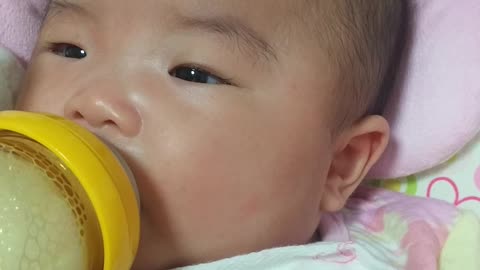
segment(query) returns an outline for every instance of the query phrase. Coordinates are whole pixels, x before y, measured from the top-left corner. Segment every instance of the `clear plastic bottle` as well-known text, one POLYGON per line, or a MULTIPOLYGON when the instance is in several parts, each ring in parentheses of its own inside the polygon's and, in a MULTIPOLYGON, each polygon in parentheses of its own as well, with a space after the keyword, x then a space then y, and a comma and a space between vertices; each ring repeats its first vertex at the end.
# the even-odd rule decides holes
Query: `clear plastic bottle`
POLYGON ((79 270, 128 270, 133 262, 138 247, 140 226, 138 193, 132 176, 127 166, 116 152, 91 133, 70 121, 51 115, 12 111, 0 112, 0 269, 19 270, 47 269, 52 270, 62 269, 79 270))

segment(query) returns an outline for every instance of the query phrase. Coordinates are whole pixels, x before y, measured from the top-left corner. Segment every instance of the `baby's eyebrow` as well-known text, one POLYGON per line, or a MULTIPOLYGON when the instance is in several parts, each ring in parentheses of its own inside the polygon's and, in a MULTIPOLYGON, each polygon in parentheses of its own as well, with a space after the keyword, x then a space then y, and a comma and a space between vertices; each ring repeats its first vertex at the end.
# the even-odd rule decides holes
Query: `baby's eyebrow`
POLYGON ((274 48, 258 33, 253 29, 239 20, 232 17, 223 17, 201 18, 188 17, 182 16, 179 21, 180 27, 209 32, 223 36, 234 40, 238 47, 238 48, 242 50, 246 48, 253 58, 266 60, 278 60, 274 48))
MULTIPOLYGON (((236 18, 225 16, 220 16, 208 18, 202 18, 179 16, 178 23, 181 28, 210 32, 233 40, 239 49, 255 59, 255 61, 260 59, 268 62, 270 60, 278 60, 277 55, 274 49, 260 34, 250 27, 236 18)), ((91 12, 81 5, 78 0, 52 0, 51 2, 48 16, 51 17, 58 13, 67 11, 76 14, 84 16, 91 16, 91 12)))
POLYGON ((82 6, 74 0, 53 0, 50 2, 49 11, 47 15, 48 16, 52 16, 61 12, 67 11, 71 12, 75 14, 84 15, 90 15, 89 11, 82 6))

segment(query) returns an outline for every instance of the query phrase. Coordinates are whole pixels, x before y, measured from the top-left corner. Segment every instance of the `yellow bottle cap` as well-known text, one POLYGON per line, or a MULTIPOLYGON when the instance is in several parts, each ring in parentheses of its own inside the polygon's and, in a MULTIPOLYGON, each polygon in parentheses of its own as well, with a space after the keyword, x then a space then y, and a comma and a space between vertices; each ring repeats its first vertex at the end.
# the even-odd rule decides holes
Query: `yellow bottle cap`
POLYGON ((103 244, 103 270, 125 270, 129 269, 135 257, 138 247, 140 232, 140 222, 139 203, 134 184, 131 183, 131 177, 119 158, 112 152, 110 148, 93 134, 74 123, 65 119, 52 115, 13 111, 1 111, 0 116, 0 130, 11 131, 25 136, 37 142, 49 150, 65 164, 78 180, 88 198, 97 218, 103 244))

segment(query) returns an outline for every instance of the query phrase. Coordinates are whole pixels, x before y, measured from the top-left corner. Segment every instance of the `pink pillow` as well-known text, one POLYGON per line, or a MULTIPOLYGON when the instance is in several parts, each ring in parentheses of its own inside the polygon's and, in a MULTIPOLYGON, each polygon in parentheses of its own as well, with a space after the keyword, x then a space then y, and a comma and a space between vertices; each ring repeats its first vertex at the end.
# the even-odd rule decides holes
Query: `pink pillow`
POLYGON ((392 140, 384 156, 370 174, 370 178, 398 178, 429 169, 447 160, 471 141, 480 130, 480 0, 415 0, 412 10, 412 22, 409 52, 404 59, 401 75, 394 93, 387 108, 386 116, 391 123, 392 131, 392 140))
POLYGON ((49 1, 47 0, 0 0, 0 45, 7 48, 13 52, 23 63, 27 62, 31 55, 32 50, 34 46, 38 31, 47 5, 49 1))

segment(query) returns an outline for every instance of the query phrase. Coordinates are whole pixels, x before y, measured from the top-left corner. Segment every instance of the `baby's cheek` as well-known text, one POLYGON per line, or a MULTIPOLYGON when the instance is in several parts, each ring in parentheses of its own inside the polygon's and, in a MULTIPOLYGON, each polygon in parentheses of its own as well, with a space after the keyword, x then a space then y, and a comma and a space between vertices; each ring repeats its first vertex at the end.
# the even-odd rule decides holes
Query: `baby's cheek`
POLYGON ((244 204, 242 205, 241 206, 238 215, 239 213, 239 218, 243 220, 246 220, 254 218, 258 215, 261 210, 262 206, 261 205, 261 200, 256 196, 252 194, 253 196, 245 200, 244 204))
POLYGON ((63 116, 64 106, 74 87, 72 83, 68 84, 59 77, 55 76, 56 72, 47 72, 50 70, 42 70, 39 66, 34 63, 29 69, 25 77, 17 100, 16 109, 20 110, 50 113, 63 116))
MULTIPOLYGON (((193 241, 209 242, 218 241, 218 246, 225 246, 225 241, 231 243, 240 242, 242 246, 250 245, 248 237, 244 234, 251 233, 255 230, 265 227, 265 200, 269 196, 261 195, 268 192, 255 172, 254 166, 244 167, 239 160, 232 161, 228 156, 219 157, 220 153, 210 153, 206 150, 199 156, 190 155, 191 160, 184 158, 187 167, 183 167, 173 172, 176 176, 172 185, 168 200, 169 208, 177 227, 186 233, 193 230, 195 234, 186 237, 194 237, 193 241), (233 240, 235 239, 226 240, 228 235, 231 239, 233 234, 243 239, 233 240)), ((229 151, 222 151, 217 144, 216 149, 224 153, 229 153, 229 151)))
POLYGON ((190 217, 184 216, 186 218, 195 220, 200 227, 207 231, 217 227, 227 227, 233 224, 239 225, 245 221, 245 219, 253 217, 259 211, 261 203, 256 194, 252 184, 252 190, 246 186, 240 177, 228 176, 221 172, 220 169, 202 167, 202 169, 197 170, 197 176, 203 178, 184 178, 187 184, 179 189, 177 194, 183 197, 183 201, 179 202, 182 206, 190 215, 190 217))

